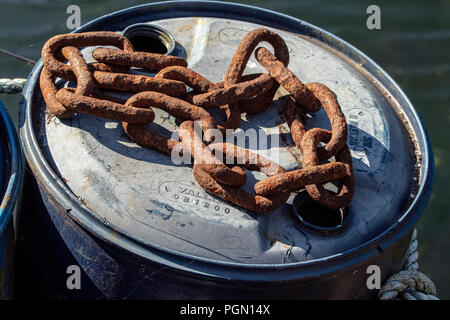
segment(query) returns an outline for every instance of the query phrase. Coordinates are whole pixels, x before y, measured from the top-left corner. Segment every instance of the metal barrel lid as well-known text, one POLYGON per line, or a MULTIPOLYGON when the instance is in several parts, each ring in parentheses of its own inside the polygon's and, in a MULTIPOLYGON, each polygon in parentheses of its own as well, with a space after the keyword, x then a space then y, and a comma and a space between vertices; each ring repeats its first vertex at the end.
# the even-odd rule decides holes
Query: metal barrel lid
MULTIPOLYGON (((14 124, 7 110, 0 101, 0 189, 1 193, 0 216, 0 237, 4 232, 11 217, 12 212, 20 191, 20 185, 22 177, 22 157, 19 144, 19 141, 14 124)), ((0 263, 0 269, 2 267, 0 263)))
MULTIPOLYGON (((25 99, 21 106, 21 134, 24 151, 30 165, 41 184, 75 220, 98 236, 135 253, 147 257, 164 256, 165 262, 175 257, 223 266, 274 267, 288 264, 293 267, 345 257, 373 248, 375 243, 394 240, 396 234, 405 233, 417 221, 429 196, 432 173, 432 155, 425 130, 414 108, 396 83, 372 60, 346 42, 319 28, 297 19, 262 9, 229 3, 188 1, 157 3, 130 8, 96 19, 75 32, 105 30, 121 32, 132 24, 149 23, 166 29, 176 41, 176 54, 186 56, 190 68, 213 81, 222 80, 236 47, 247 32, 260 27, 266 27, 278 33, 286 42, 290 51, 290 69, 304 82, 319 82, 328 86, 336 95, 349 126, 348 142, 353 157, 355 180, 355 195, 348 209, 347 226, 338 232, 315 232, 292 216, 295 193, 282 208, 263 216, 241 209, 207 193, 196 183, 190 166, 174 165, 169 156, 138 146, 127 138, 118 122, 79 114, 68 120, 49 119, 38 85, 42 61, 36 65, 24 90, 25 99)), ((243 117, 240 128, 264 129, 268 136, 279 139, 280 164, 288 170, 300 167, 299 154, 287 134, 288 128, 280 112, 282 106, 275 102, 268 110, 260 114, 243 117)), ((155 109, 156 117, 151 127, 167 135, 176 130, 175 119, 155 109)), ((306 126, 331 129, 323 110, 307 118, 306 126)), ((266 72, 252 56, 245 73, 266 72)), ((251 178, 246 187, 249 191, 254 182, 262 176, 247 172, 251 178)), ((268 148, 256 151, 263 155, 269 155, 268 148)), ((92 48, 86 48, 83 52, 87 58, 92 48)))

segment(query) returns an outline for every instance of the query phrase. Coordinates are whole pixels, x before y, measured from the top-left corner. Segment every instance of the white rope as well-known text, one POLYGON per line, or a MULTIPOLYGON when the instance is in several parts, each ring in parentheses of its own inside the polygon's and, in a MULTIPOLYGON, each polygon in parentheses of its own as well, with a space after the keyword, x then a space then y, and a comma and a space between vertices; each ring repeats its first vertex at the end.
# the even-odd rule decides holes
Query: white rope
POLYGON ((406 257, 403 270, 389 277, 384 285, 379 292, 378 299, 383 300, 392 300, 396 299, 411 300, 439 300, 436 296, 436 288, 433 282, 425 275, 419 271, 418 257, 419 257, 418 251, 417 230, 414 229, 410 244, 406 254, 406 257))
POLYGON ((27 79, 21 78, 17 78, 13 79, 3 78, 4 79, 0 79, 0 93, 15 94, 22 92, 22 91, 27 79))

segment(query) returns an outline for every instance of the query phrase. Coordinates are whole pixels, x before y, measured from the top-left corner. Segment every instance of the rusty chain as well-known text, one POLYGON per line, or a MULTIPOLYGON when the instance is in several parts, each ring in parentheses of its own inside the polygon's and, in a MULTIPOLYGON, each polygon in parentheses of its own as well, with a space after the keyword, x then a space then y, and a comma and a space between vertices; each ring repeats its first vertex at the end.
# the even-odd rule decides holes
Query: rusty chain
POLYGON ((182 155, 185 151, 193 160, 193 175, 200 186, 214 195, 243 208, 259 213, 273 211, 285 203, 292 192, 305 188, 312 199, 329 208, 343 208, 350 203, 354 190, 354 183, 351 154, 347 144, 347 124, 336 97, 328 87, 319 83, 304 83, 288 69, 289 51, 285 42, 279 35, 265 28, 250 31, 238 46, 227 70, 223 82, 214 83, 187 67, 187 61, 181 57, 135 51, 130 41, 125 37, 113 32, 93 32, 59 35, 49 39, 42 49, 43 66, 40 77, 40 88, 50 115, 63 119, 72 117, 76 112, 121 121, 125 133, 139 145, 170 155, 175 151, 182 155), (242 113, 252 114, 262 112, 270 106, 280 85, 289 93, 289 98, 284 100, 284 116, 294 142, 303 155, 301 169, 287 171, 277 163, 248 150, 229 143, 216 142, 205 134, 210 129, 238 129, 242 113), (156 118, 152 108, 161 109, 176 118, 179 123, 178 133, 180 142, 163 136, 145 127, 156 118), (307 130, 302 121, 301 109, 307 112, 317 112, 323 106, 331 125, 331 131, 318 128, 307 130), (244 170, 260 171, 268 176, 254 185, 254 194, 240 188, 248 181, 244 170), (253 51, 257 61, 267 70, 267 74, 242 75, 253 51), (118 49, 98 47, 91 53, 97 62, 88 64, 84 59, 80 47, 111 45, 118 49), (136 93, 127 100, 109 95, 97 88, 136 93), (226 120, 218 125, 208 111, 213 108, 220 108, 225 112, 226 120), (158 73, 153 77, 127 73, 133 66, 158 73), (76 81, 76 88, 57 88, 55 81, 57 77, 70 81, 76 81), (337 193, 327 190, 323 185, 329 182, 337 182, 337 193), (274 54, 264 47, 256 47, 262 42, 267 42, 272 46, 274 54), (202 132, 196 132, 194 122, 199 122, 206 141, 201 141, 202 132), (236 165, 226 165, 223 156, 233 160, 236 165), (186 86, 193 90, 187 94, 186 86), (334 156, 335 162, 329 162, 334 156))

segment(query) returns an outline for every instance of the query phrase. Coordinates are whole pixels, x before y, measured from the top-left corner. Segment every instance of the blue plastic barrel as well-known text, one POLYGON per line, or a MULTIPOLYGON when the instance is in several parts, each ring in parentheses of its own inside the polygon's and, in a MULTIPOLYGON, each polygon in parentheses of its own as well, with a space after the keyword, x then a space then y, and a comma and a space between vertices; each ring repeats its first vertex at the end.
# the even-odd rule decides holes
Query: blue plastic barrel
POLYGON ((0 185, 1 195, 0 218, 0 299, 9 299, 13 297, 14 277, 13 278, 14 262, 14 233, 12 213, 19 195, 22 173, 22 165, 21 154, 16 131, 14 124, 6 109, 0 101, 0 185))

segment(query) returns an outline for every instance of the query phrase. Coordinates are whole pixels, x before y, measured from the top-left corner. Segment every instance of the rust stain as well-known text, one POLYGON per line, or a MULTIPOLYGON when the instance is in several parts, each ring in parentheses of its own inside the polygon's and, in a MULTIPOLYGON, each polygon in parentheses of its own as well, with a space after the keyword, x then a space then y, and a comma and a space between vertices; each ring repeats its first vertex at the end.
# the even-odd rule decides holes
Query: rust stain
POLYGON ((278 244, 282 246, 283 248, 287 250, 291 248, 291 245, 286 244, 278 240, 278 239, 274 237, 269 237, 266 231, 263 235, 265 239, 271 241, 272 245, 278 244))
POLYGON ((183 24, 185 25, 181 25, 178 31, 181 32, 185 32, 190 31, 193 27, 192 25, 188 24, 183 24))

